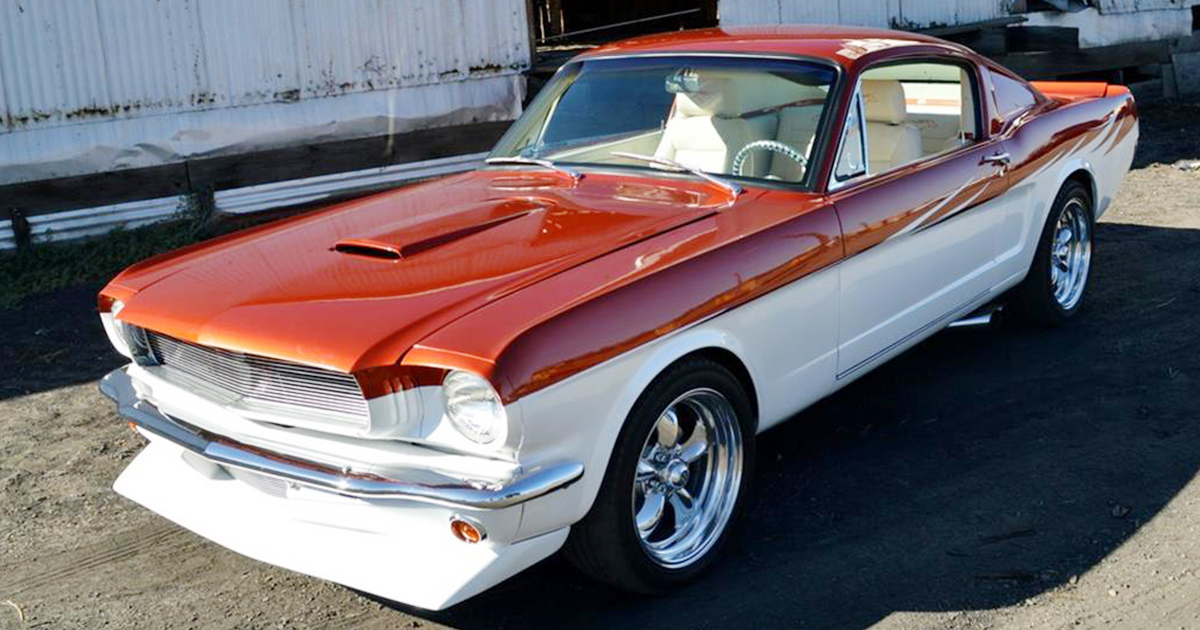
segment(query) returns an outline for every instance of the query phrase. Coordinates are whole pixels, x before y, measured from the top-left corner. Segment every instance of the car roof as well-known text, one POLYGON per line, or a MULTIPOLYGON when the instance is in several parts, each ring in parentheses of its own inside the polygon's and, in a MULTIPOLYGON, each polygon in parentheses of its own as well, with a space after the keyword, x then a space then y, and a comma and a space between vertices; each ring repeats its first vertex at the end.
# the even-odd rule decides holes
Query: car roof
POLYGON ((597 57, 660 53, 686 53, 709 52, 744 54, 773 54, 827 59, 847 68, 861 61, 913 51, 956 53, 974 58, 974 54, 965 47, 922 34, 893 30, 832 25, 775 25, 771 26, 744 26, 678 31, 639 37, 607 44, 579 56, 584 59, 597 57))

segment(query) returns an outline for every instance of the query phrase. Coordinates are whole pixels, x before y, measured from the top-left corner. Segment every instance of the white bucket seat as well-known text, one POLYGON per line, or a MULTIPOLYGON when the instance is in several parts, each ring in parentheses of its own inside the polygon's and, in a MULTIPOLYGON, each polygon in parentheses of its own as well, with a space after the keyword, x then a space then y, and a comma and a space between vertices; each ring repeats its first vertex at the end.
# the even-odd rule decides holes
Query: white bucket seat
POLYGON ((907 122, 907 112, 903 87, 898 80, 862 80, 861 85, 867 125, 870 173, 879 173, 920 158, 922 153, 920 132, 917 127, 907 122))

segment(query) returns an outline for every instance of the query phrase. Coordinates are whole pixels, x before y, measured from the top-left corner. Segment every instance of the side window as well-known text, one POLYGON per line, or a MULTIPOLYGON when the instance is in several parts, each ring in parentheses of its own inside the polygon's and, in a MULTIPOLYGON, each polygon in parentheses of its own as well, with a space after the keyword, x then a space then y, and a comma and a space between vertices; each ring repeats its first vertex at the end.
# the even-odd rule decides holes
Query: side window
MULTIPOLYGON (((974 72, 957 63, 921 61, 880 66, 865 71, 860 77, 859 86, 863 107, 867 173, 872 174, 885 172, 930 156, 953 150, 978 140, 974 72)), ((838 164, 850 159, 844 148, 838 164)))
POLYGON ((1001 119, 1008 121, 1036 103, 1036 98, 1030 89, 1021 82, 999 73, 989 71, 990 79, 992 84, 998 113, 1001 119))
POLYGON ((836 181, 842 182, 866 173, 864 138, 862 127, 862 107, 861 98, 856 96, 850 112, 849 118, 843 129, 843 136, 840 144, 841 148, 834 172, 836 181))

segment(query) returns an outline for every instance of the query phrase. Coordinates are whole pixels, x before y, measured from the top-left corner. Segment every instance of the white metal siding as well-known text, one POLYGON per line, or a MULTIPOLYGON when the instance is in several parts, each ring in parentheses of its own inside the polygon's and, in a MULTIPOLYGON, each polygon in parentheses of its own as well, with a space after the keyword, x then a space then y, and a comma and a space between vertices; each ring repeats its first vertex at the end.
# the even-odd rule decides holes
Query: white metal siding
POLYGON ((1194 0, 1098 0, 1096 4, 1098 9, 1101 13, 1110 13, 1114 14, 1129 13, 1151 10, 1162 10, 1186 8, 1198 3, 1194 0))
POLYGON ((829 23, 886 28, 892 26, 919 28, 962 24, 1000 17, 1008 14, 1011 0, 825 0, 818 2, 803 0, 720 0, 719 15, 722 25, 792 23, 829 23))
POLYGON ((98 120, 301 100, 384 89, 426 85, 513 74, 527 66, 530 55, 524 0, 0 0, 0 111, 6 131, 53 127, 98 120))
POLYGON ((1008 3, 1001 0, 943 0, 939 1, 923 0, 899 0, 899 23, 908 26, 916 28, 965 24, 986 20, 1008 15, 1008 3))

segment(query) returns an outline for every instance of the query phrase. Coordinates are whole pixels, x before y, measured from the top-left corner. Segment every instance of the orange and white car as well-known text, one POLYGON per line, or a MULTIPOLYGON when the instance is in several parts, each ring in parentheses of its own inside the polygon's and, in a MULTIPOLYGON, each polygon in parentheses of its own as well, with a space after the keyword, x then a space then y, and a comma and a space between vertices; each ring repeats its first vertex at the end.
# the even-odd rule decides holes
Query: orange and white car
POLYGON ((910 33, 831 27, 699 30, 637 39, 595 49, 563 66, 479 170, 330 207, 158 256, 123 271, 99 295, 101 317, 114 345, 133 362, 107 376, 100 387, 150 442, 115 483, 116 491, 181 525, 243 554, 419 607, 441 609, 479 592, 562 549, 583 571, 624 588, 651 593, 683 582, 708 568, 729 538, 753 477, 755 436, 939 330, 999 303, 1033 323, 1056 325, 1075 315, 1087 293, 1094 221, 1106 210, 1131 162, 1138 133, 1135 103, 1126 88, 1100 83, 1029 83, 961 46, 910 33))

